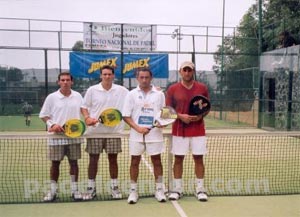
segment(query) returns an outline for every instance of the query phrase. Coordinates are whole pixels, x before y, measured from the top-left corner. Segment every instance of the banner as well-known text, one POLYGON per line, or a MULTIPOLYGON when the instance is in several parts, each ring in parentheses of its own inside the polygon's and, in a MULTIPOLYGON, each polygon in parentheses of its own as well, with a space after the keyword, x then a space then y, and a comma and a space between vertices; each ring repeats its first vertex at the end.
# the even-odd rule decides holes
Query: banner
POLYGON ((70 66, 70 70, 71 74, 75 77, 88 78, 99 78, 100 74, 100 69, 105 65, 109 65, 115 68, 115 78, 121 78, 122 73, 124 78, 134 78, 136 69, 142 67, 149 67, 153 73, 153 78, 168 78, 169 73, 168 62, 168 54, 123 54, 123 71, 121 68, 121 54, 102 53, 80 52, 70 52, 69 60, 70 66))
POLYGON ((83 29, 84 35, 83 43, 84 49, 109 50, 114 50, 118 51, 122 50, 121 43, 122 45, 121 36, 122 26, 123 28, 123 50, 134 51, 152 51, 156 50, 157 42, 157 30, 156 26, 150 25, 130 25, 94 23, 84 23, 83 29))

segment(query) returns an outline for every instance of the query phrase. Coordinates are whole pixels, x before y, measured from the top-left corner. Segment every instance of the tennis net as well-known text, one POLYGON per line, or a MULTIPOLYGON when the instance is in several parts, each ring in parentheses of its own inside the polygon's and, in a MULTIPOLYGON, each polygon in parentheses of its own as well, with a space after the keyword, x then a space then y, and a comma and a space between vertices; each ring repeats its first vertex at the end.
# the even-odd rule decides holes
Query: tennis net
MULTIPOLYGON (((272 133, 267 132, 261 133, 207 133, 207 144, 209 152, 205 157, 205 186, 209 196, 262 195, 293 194, 300 194, 300 133, 292 133, 288 132, 272 133)), ((50 187, 50 162, 47 157, 47 140, 50 138, 46 135, 2 135, 0 137, 0 203, 34 203, 41 202, 44 195, 50 187)), ((128 147, 128 134, 120 135, 122 142, 122 153, 118 155, 119 175, 119 186, 125 199, 128 195, 130 184, 129 168, 130 164, 130 159, 128 147)), ((146 154, 142 159, 139 170, 138 186, 139 196, 144 197, 154 196, 155 186, 151 161, 146 154)), ((112 200, 110 193, 110 180, 107 156, 104 152, 100 157, 98 171, 96 180, 97 196, 96 200, 112 200)), ((58 183, 59 197, 57 201, 62 202, 73 201, 70 197, 70 185, 69 166, 66 158, 61 162, 60 175, 58 183)), ((173 157, 170 153, 171 134, 165 133, 164 135, 166 150, 162 157, 166 189, 172 189, 172 165, 173 157)), ((190 155, 185 158, 183 178, 184 195, 194 195, 195 189, 195 180, 193 159, 190 155)), ((82 137, 81 159, 79 161, 79 190, 83 192, 87 189, 87 172, 89 157, 85 151, 86 137, 82 137)), ((106 138, 117 137, 112 135, 105 135, 100 138, 106 138)))

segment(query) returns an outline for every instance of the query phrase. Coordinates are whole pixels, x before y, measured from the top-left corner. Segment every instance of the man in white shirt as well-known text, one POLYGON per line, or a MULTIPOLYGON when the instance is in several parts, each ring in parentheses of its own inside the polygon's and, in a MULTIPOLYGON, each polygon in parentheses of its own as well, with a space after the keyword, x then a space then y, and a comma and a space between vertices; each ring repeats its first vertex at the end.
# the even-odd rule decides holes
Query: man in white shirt
MULTIPOLYGON (((85 122, 88 127, 86 134, 87 136, 106 134, 118 134, 123 132, 124 126, 124 122, 114 127, 108 127, 98 123, 98 117, 102 111, 108 108, 114 108, 120 110, 122 109, 124 100, 128 92, 128 90, 124 87, 113 83, 115 77, 114 70, 110 65, 106 65, 101 68, 100 76, 102 80, 99 84, 91 86, 87 91, 84 97, 84 103, 81 108, 82 115, 84 116, 85 122)), ((86 150, 89 154, 88 183, 87 193, 83 197, 84 200, 91 200, 96 197, 96 177, 98 169, 98 163, 101 152, 102 153, 104 149, 108 155, 109 165, 109 169, 111 180, 111 194, 113 199, 121 199, 122 195, 118 185, 118 170, 117 155, 122 151, 121 144, 121 138, 87 138, 87 146, 86 150)))
POLYGON ((139 172, 139 164, 141 159, 141 155, 146 151, 151 157, 151 160, 153 164, 156 188, 155 197, 160 202, 165 202, 166 198, 164 193, 163 174, 163 170, 161 162, 161 154, 164 150, 164 143, 162 129, 158 127, 151 129, 155 116, 165 104, 165 97, 163 92, 158 90, 153 86, 151 85, 152 77, 152 71, 148 68, 141 68, 137 70, 136 77, 139 85, 134 89, 130 91, 125 100, 122 112, 124 121, 131 127, 129 141, 129 149, 131 157, 130 174, 131 181, 130 188, 130 193, 128 199, 128 204, 135 204, 138 199, 137 180, 139 172))
MULTIPOLYGON (((82 96, 77 92, 71 89, 73 82, 73 76, 68 72, 61 72, 58 76, 58 85, 61 87, 57 91, 48 95, 38 116, 47 124, 48 131, 49 133, 60 134, 64 132, 63 125, 70 119, 80 119, 80 107, 83 102, 82 96)), ((48 156, 51 161, 50 178, 50 190, 43 199, 46 202, 54 201, 57 197, 57 189, 58 191, 57 183, 59 176, 59 171, 60 163, 63 159, 65 155, 68 157, 70 167, 71 185, 71 195, 74 200, 81 200, 82 196, 78 189, 78 181, 79 169, 77 160, 81 158, 81 139, 72 139, 64 138, 60 139, 54 138, 48 140, 49 151, 48 156)))

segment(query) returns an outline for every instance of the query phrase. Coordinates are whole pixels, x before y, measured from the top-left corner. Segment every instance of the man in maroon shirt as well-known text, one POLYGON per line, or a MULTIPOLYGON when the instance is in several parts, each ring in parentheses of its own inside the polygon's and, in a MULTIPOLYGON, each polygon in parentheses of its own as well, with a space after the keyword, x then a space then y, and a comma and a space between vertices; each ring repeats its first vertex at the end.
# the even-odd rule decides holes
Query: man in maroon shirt
POLYGON ((191 150, 195 165, 196 185, 196 196, 199 201, 207 201, 208 197, 204 185, 204 170, 203 155, 207 154, 204 119, 202 115, 189 115, 189 106, 190 102, 194 96, 201 95, 209 98, 208 87, 204 84, 194 80, 195 68, 194 64, 190 61, 182 62, 179 72, 182 80, 170 86, 167 91, 166 100, 166 105, 175 108, 178 115, 178 118, 172 126, 172 153, 175 157, 173 168, 174 178, 173 182, 174 182, 173 190, 169 196, 169 200, 177 200, 183 196, 182 180, 183 168, 183 163, 185 155, 191 150))

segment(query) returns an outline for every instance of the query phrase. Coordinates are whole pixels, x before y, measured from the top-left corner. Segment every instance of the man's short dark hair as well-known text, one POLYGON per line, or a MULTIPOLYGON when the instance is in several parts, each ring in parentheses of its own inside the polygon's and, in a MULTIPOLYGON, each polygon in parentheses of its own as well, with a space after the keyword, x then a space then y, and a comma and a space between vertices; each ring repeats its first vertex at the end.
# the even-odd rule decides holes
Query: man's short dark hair
POLYGON ((149 72, 151 77, 153 77, 153 74, 150 68, 148 67, 139 67, 141 68, 137 68, 135 74, 137 78, 138 76, 140 71, 145 71, 149 72))
POLYGON ((73 77, 70 73, 69 71, 62 71, 64 72, 60 72, 58 76, 58 81, 59 81, 61 76, 66 75, 70 76, 71 80, 72 81, 73 81, 73 77))
POLYGON ((111 70, 114 75, 114 67, 113 67, 109 65, 103 65, 105 66, 101 67, 100 72, 100 74, 102 74, 102 70, 107 69, 111 70))

